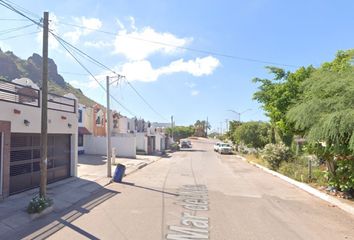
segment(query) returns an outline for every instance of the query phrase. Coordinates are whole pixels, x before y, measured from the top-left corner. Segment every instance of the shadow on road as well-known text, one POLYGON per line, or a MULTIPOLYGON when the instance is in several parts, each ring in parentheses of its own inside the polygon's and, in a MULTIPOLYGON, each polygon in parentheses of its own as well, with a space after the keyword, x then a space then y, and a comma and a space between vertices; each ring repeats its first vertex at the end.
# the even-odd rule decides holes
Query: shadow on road
POLYGON ((207 150, 195 149, 181 149, 178 151, 187 152, 209 152, 207 150))
POLYGON ((88 213, 93 209, 104 202, 111 198, 120 193, 120 192, 110 190, 103 187, 95 193, 91 195, 87 198, 79 201, 71 207, 68 208, 57 213, 53 213, 43 218, 38 219, 30 222, 14 235, 12 232, 11 236, 1 236, 2 239, 45 239, 49 237, 61 229, 65 227, 71 228, 74 231, 89 239, 99 239, 87 231, 72 224, 72 222, 84 215, 88 213))
POLYGON ((178 194, 164 191, 152 188, 136 185, 134 184, 136 183, 126 182, 123 181, 123 182, 120 183, 122 184, 138 188, 147 190, 161 193, 174 196, 178 196, 178 194))
POLYGON ((79 155, 78 159, 78 163, 80 164, 91 165, 102 165, 106 164, 106 156, 93 155, 89 155, 85 154, 83 155, 79 155))

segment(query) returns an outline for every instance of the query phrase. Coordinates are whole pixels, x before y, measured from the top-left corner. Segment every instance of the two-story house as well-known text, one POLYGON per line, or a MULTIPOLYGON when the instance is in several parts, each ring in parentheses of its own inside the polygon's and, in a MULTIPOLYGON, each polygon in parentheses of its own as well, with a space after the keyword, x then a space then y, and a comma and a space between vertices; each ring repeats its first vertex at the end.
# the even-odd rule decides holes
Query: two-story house
MULTIPOLYGON (((1 111, 0 118, 0 197, 4 197, 32 188, 38 187, 40 179, 40 165, 41 147, 40 143, 41 121, 41 90, 29 79, 24 78, 17 79, 12 82, 0 79, 0 107, 1 111)), ((47 181, 50 183, 72 176, 76 176, 77 172, 77 103, 76 99, 52 94, 48 94, 48 144, 47 181)))

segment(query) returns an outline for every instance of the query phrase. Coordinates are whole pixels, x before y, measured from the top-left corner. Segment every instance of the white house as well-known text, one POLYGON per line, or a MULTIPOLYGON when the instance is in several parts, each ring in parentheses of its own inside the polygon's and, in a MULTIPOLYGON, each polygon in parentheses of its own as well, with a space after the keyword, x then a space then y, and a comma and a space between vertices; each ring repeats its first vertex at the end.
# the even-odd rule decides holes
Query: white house
MULTIPOLYGON (((12 194, 39 186, 40 143, 41 121, 41 110, 40 89, 29 79, 22 78, 10 82, 0 79, 0 190, 0 196, 5 197, 12 194)), ((53 94, 48 94, 48 168, 47 179, 49 183, 63 179, 68 177, 77 175, 77 101, 74 99, 53 94)))

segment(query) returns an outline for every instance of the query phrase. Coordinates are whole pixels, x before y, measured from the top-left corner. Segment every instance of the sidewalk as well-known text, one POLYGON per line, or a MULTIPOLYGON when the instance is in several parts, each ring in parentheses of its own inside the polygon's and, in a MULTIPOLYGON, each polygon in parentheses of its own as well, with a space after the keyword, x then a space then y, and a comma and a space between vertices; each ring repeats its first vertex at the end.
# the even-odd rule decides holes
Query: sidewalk
MULTIPOLYGON (((11 196, 0 202, 0 240, 4 236, 10 236, 23 229, 31 226, 33 222, 48 218, 49 219, 55 215, 64 216, 71 207, 78 203, 87 204, 88 200, 92 201, 103 198, 103 196, 110 196, 118 193, 112 193, 104 188, 111 183, 111 178, 107 178, 107 169, 105 157, 89 155, 79 155, 78 173, 78 177, 73 177, 54 183, 48 185, 47 192, 48 196, 54 201, 54 207, 53 212, 42 218, 37 220, 31 220, 29 215, 26 211, 26 207, 31 199, 38 194, 38 188, 30 190, 11 196)), ((160 159, 160 156, 137 156, 137 159, 126 159, 122 158, 116 159, 116 162, 126 165, 126 176, 160 159)), ((112 166, 112 175, 116 167, 112 166)))
POLYGON ((257 167, 270 174, 283 180, 304 191, 314 196, 327 202, 333 206, 336 206, 346 212, 352 215, 354 215, 354 204, 352 201, 332 196, 313 187, 303 182, 300 182, 286 176, 278 172, 269 169, 261 165, 248 160, 246 158, 239 155, 236 155, 236 157, 257 167))

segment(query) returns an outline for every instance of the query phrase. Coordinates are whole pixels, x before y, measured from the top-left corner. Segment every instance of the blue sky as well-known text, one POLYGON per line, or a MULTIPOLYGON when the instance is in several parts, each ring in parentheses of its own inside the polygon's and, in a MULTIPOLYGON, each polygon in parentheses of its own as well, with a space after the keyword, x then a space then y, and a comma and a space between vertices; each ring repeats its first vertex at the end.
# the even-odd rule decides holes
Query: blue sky
MULTIPOLYGON (((177 125, 191 125, 198 119, 204 119, 208 117, 213 129, 219 128, 221 121, 225 129, 225 119, 237 119, 237 115, 227 110, 232 109, 240 113, 251 108, 241 116, 241 120, 267 120, 258 103, 252 100, 252 96, 258 87, 251 81, 254 77, 270 77, 265 69, 266 64, 186 50, 182 48, 197 49, 245 58, 297 66, 318 65, 333 58, 337 50, 353 48, 354 37, 353 1, 273 1, 269 0, 229 1, 209 1, 203 0, 183 1, 179 0, 163 1, 110 1, 88 0, 35 1, 13 0, 13 2, 37 15, 32 17, 38 20, 45 10, 50 11, 51 29, 63 38, 99 61, 123 74, 145 98, 164 118, 152 111, 129 87, 125 81, 111 88, 112 95, 136 115, 150 121, 167 122, 172 114, 177 125), (87 27, 87 29, 73 27, 66 24, 73 24, 87 27), (111 32, 116 34, 106 34, 95 31, 93 29, 111 32), (168 44, 156 44, 150 41, 168 44), (170 45, 182 47, 176 49, 170 45)), ((65 51, 51 38, 49 55, 57 63, 59 71, 66 81, 79 88, 87 95, 98 102, 105 104, 105 93, 65 51)), ((0 35, 0 47, 4 50, 10 50, 23 59, 35 52, 41 53, 40 34, 9 39, 5 38, 19 34, 37 31, 36 27, 32 26, 23 30, 5 35, 0 35)), ((103 83, 106 71, 86 61, 81 61, 103 83)), ((26 25, 26 21, 15 21, 1 20, 0 32, 9 28, 26 25)), ((21 18, 0 5, 0 18, 21 18)), ((112 101, 113 108, 128 116, 131 115, 112 101)), ((295 70, 295 67, 283 67, 288 70, 295 70)))

